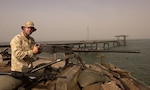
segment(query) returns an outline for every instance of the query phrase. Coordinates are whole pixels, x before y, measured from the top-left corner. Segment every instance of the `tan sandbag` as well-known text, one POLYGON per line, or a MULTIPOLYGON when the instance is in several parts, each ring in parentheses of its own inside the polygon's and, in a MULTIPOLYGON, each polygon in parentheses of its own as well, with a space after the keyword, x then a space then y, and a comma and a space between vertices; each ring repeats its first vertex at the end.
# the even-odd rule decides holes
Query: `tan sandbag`
POLYGON ((79 86, 77 82, 77 80, 79 73, 81 69, 81 66, 74 65, 73 67, 69 67, 61 73, 61 76, 65 76, 68 78, 57 78, 56 85, 56 89, 54 90, 80 90, 79 86))
MULTIPOLYGON (((116 82, 112 81, 104 84, 102 84, 102 88, 104 88, 101 90, 122 90, 114 83, 116 82)), ((133 90, 135 89, 130 89, 133 90)))
POLYGON ((139 88, 135 86, 133 82, 127 78, 121 78, 120 80, 123 85, 124 86, 126 90, 141 90, 139 88))
POLYGON ((0 90, 14 90, 15 89, 22 84, 22 81, 18 79, 15 79, 14 77, 7 75, 0 75, 0 90))
POLYGON ((48 89, 49 90, 56 90, 56 80, 51 81, 50 79, 46 84, 48 89))
POLYGON ((103 90, 101 84, 102 83, 94 83, 96 84, 92 84, 81 89, 84 90, 103 90))
POLYGON ((106 81, 106 77, 101 73, 99 73, 95 71, 90 69, 87 69, 83 71, 79 74, 78 81, 78 82, 81 87, 85 87, 89 85, 97 82, 101 82, 102 83, 106 81))

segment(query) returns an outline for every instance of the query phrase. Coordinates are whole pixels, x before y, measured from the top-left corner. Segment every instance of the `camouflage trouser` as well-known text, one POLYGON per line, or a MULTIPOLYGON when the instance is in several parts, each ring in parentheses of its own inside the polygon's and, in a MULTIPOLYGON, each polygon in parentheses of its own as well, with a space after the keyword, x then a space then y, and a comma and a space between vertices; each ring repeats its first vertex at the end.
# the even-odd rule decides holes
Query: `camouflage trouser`
POLYGON ((24 82, 22 80, 14 78, 14 77, 7 75, 0 75, 0 90, 15 90, 15 89, 19 87, 17 86, 19 86, 24 82))

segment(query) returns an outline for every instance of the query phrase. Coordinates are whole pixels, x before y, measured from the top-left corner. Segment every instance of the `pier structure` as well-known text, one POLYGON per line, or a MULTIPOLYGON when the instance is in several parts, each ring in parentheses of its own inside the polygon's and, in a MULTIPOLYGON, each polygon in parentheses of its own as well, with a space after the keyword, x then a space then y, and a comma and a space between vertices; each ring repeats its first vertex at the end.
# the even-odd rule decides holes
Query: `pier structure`
POLYGON ((126 37, 128 37, 128 35, 118 35, 114 37, 117 37, 117 39, 119 42, 120 45, 122 42, 122 45, 126 46, 126 37))
POLYGON ((91 51, 96 52, 100 51, 109 50, 111 48, 120 47, 118 46, 123 46, 127 45, 126 40, 127 35, 118 35, 116 40, 88 40, 82 41, 70 42, 66 42, 50 43, 46 44, 46 48, 45 49, 49 51, 50 48, 52 50, 50 50, 54 55, 54 59, 58 58, 57 57, 57 53, 64 53, 65 56, 66 52, 69 53, 71 52, 69 51, 80 52, 84 52, 91 51))
POLYGON ((72 42, 66 43, 68 42, 64 43, 63 42, 61 43, 52 43, 47 45, 56 46, 67 46, 75 50, 104 50, 117 47, 120 46, 126 46, 127 45, 126 41, 126 37, 129 35, 117 35, 119 36, 114 36, 118 38, 115 40, 90 40, 86 41, 88 40, 84 41, 72 42))

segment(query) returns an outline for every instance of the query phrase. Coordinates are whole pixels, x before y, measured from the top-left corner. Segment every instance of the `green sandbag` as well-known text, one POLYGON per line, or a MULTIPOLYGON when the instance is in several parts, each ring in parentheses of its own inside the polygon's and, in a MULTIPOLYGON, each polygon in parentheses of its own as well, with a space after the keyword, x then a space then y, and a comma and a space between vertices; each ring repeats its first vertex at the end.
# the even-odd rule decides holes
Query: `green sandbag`
POLYGON ((11 76, 7 75, 0 75, 0 90, 14 90, 15 89, 22 84, 22 81, 11 76))
POLYGON ((104 83, 106 79, 106 77, 101 73, 99 73, 95 71, 90 69, 85 69, 87 70, 84 70, 80 73, 78 78, 78 82, 81 87, 85 87, 92 84, 97 82, 102 83, 104 83))

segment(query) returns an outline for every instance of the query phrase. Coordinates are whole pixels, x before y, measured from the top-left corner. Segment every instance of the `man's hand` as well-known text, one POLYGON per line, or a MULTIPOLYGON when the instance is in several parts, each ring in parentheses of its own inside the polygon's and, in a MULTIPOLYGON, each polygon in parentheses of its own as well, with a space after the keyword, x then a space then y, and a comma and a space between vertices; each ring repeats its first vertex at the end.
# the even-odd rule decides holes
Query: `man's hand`
POLYGON ((33 51, 33 54, 35 54, 39 53, 40 45, 39 44, 35 44, 32 51, 33 51))

